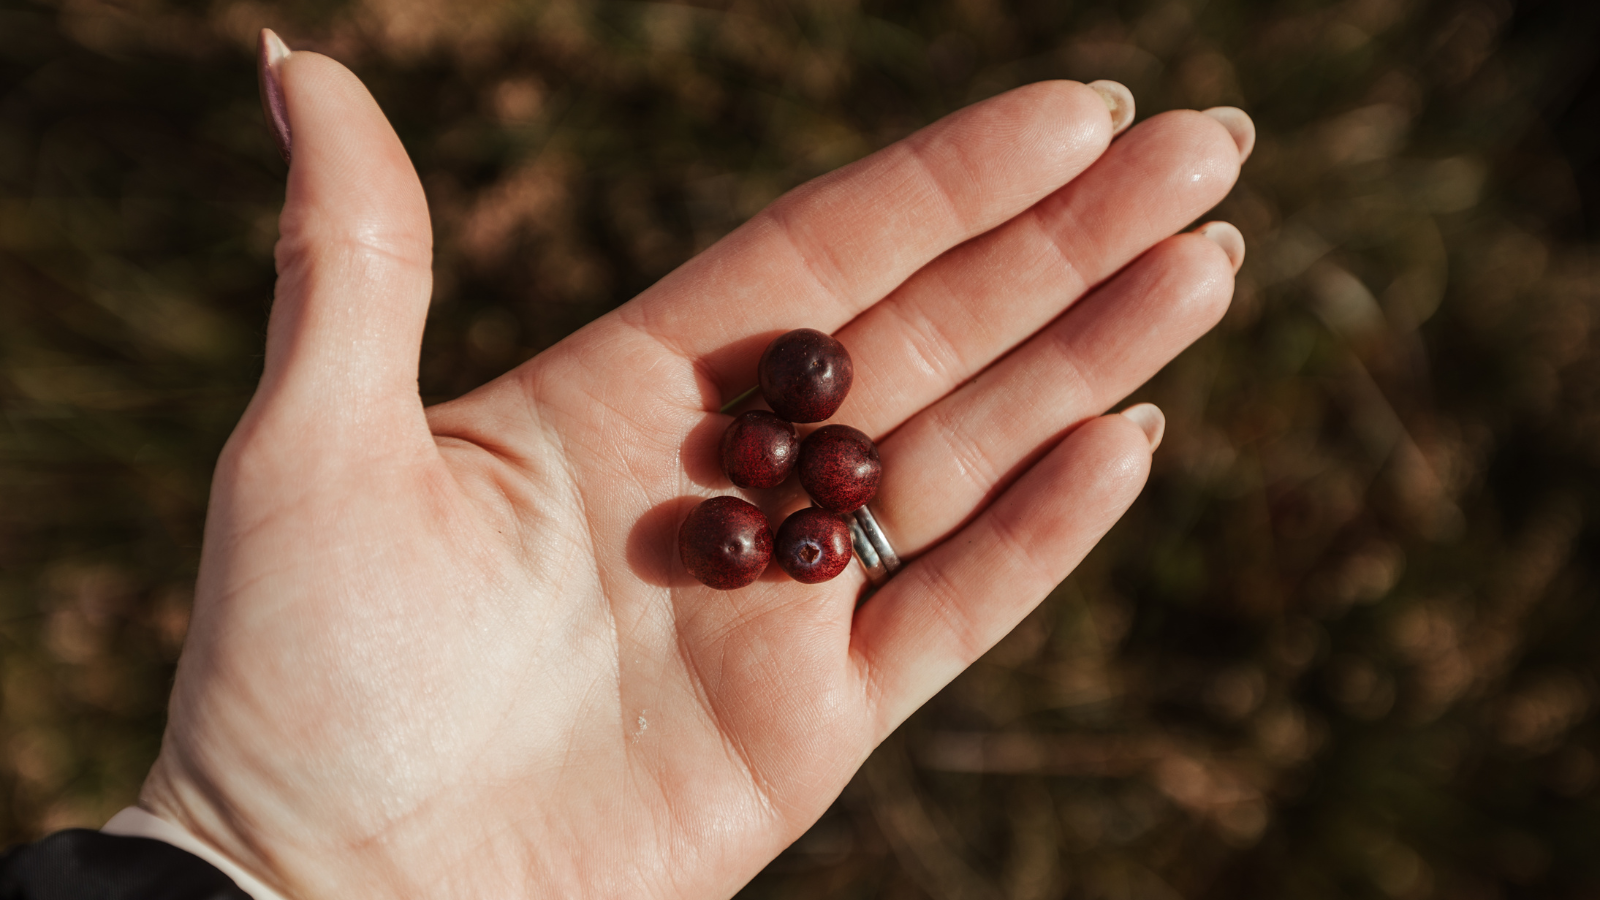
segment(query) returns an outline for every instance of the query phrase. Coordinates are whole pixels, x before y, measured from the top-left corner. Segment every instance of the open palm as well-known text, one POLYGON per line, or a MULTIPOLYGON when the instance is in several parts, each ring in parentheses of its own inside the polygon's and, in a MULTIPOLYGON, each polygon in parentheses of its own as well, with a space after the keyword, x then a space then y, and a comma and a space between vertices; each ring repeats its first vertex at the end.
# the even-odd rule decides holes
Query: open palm
MULTIPOLYGON (((192 629, 179 669, 164 746, 140 803, 226 853, 286 894, 305 897, 728 896, 818 818, 879 740, 1032 610, 1130 504, 1145 480, 1152 441, 1131 418, 1100 415, 1214 323, 1226 306, 1242 244, 1226 225, 1220 239, 1173 234, 1219 200, 1234 182, 1244 144, 1212 117, 1187 111, 1156 117, 1118 139, 1101 94, 1071 81, 1030 85, 962 111, 871 157, 796 190, 635 300, 471 395, 425 411, 415 381, 430 287, 431 227, 419 182, 393 132, 357 79, 331 59, 300 52, 281 66, 294 146, 264 380, 217 467, 192 629), (857 609, 866 582, 858 566, 826 585, 797 585, 776 569, 739 592, 697 585, 676 558, 675 529, 698 500, 735 491, 715 468, 722 404, 754 383, 755 361, 772 336, 799 326, 836 333, 855 358, 856 386, 836 418, 880 439, 885 475, 874 510, 909 565, 857 609)), ((805 501, 792 490, 751 497, 775 519, 805 501)))

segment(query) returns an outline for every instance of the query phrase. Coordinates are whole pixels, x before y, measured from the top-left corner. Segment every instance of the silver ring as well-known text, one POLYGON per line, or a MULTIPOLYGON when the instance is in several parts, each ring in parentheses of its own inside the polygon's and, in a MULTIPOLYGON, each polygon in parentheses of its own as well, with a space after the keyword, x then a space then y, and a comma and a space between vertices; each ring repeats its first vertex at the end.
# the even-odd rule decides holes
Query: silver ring
POLYGON ((870 583, 874 586, 880 586, 901 567, 901 562, 869 508, 864 505, 851 516, 849 523, 855 552, 868 577, 870 583))

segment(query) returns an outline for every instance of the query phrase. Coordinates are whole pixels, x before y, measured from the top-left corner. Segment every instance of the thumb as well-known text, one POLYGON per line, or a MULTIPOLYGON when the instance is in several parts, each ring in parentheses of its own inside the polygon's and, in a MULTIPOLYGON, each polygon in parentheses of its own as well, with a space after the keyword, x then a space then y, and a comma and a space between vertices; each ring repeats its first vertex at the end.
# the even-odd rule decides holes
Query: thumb
POLYGON ((287 418, 297 426, 323 431, 333 427, 355 438, 375 424, 405 427, 424 422, 416 381, 420 343, 431 292, 432 233, 426 202, 418 177, 399 139, 371 95, 348 69, 325 56, 307 52, 291 53, 271 31, 263 31, 261 68, 263 103, 286 158, 292 159, 276 254, 278 281, 269 325, 263 379, 252 406, 272 419, 287 418))

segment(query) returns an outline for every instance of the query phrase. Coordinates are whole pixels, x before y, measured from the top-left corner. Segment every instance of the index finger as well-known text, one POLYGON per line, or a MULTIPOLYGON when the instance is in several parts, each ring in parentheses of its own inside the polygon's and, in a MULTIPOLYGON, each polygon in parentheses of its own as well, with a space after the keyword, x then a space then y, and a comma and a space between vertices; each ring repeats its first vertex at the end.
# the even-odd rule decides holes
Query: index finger
POLYGON ((832 333, 943 252, 1010 219, 1074 178, 1103 154, 1114 132, 1109 104, 1096 90, 1078 82, 1056 81, 1027 85, 959 111, 878 152, 794 190, 618 311, 624 322, 639 328, 699 366, 727 400, 750 386, 756 358, 774 333, 805 326, 832 333))

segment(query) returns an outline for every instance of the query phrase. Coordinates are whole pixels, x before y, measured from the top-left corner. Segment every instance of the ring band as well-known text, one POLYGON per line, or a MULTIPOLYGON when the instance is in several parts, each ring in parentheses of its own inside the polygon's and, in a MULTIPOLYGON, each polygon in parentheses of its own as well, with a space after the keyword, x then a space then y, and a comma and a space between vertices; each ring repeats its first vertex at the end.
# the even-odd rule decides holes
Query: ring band
POLYGON ((851 515, 849 523, 855 552, 873 586, 880 586, 901 567, 901 562, 875 518, 867 506, 863 506, 851 515))

